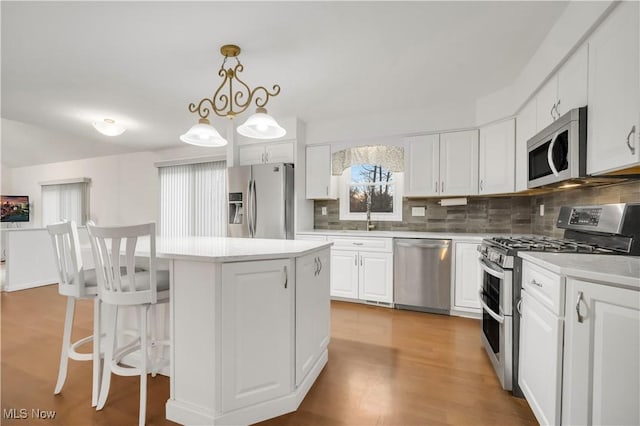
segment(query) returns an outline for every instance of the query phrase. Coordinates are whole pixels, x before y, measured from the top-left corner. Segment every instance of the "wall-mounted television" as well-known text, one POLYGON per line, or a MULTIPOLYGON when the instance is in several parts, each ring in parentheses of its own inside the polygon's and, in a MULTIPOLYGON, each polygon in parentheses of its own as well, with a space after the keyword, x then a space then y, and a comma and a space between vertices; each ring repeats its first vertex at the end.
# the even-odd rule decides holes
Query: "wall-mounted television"
POLYGON ((16 196, 0 195, 1 218, 0 222, 29 222, 30 217, 29 206, 29 196, 16 196))

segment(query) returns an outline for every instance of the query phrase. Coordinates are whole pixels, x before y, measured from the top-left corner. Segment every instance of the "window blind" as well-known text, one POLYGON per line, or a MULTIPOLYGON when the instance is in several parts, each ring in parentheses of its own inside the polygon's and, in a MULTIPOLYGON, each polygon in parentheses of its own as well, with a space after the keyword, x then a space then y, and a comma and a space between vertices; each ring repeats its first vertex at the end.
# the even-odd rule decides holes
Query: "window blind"
POLYGON ((58 222, 62 220, 73 220, 79 225, 84 225, 89 217, 89 186, 88 182, 74 182, 76 183, 52 184, 42 184, 41 189, 42 215, 42 222, 43 226, 58 222))
POLYGON ((189 236, 226 236, 226 211, 225 207, 226 193, 226 161, 221 161, 163 167, 159 167, 160 185, 160 235, 176 237, 189 236))

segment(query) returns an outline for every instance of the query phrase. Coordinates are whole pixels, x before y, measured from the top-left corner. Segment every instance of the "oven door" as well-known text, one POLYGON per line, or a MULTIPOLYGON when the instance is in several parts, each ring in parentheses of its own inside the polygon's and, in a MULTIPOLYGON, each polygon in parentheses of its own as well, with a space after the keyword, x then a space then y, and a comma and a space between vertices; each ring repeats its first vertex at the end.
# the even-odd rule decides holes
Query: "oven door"
POLYGON ((512 334, 511 297, 512 271, 505 269, 481 256, 479 260, 482 270, 482 287, 479 293, 479 297, 482 308, 482 340, 486 351, 503 388, 507 390, 512 390, 512 334))

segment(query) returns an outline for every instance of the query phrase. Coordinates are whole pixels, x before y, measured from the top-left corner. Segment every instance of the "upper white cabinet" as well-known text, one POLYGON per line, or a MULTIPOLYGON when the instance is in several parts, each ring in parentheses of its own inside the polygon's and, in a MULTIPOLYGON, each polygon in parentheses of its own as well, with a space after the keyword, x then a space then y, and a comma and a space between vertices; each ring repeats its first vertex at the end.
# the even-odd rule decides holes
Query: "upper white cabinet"
POLYGON ((534 97, 521 109, 516 119, 516 135, 515 158, 515 190, 520 191, 527 190, 528 178, 528 160, 527 141, 536 134, 536 119, 537 115, 536 106, 536 98, 534 97))
POLYGON ((466 131, 410 137, 405 140, 405 196, 440 196, 473 195, 478 194, 478 130, 466 131))
POLYGON ((439 194, 439 152, 440 134, 431 134, 412 137, 405 141, 404 155, 405 167, 404 191, 406 196, 434 196, 439 194))
POLYGON ((461 195, 474 195, 478 193, 478 130, 471 130, 459 132, 446 133, 440 134, 440 191, 439 195, 454 196, 461 195))
POLYGON ((587 55, 588 57, 587 45, 585 44, 577 50, 539 91, 536 96, 537 100, 536 104, 537 112, 537 130, 540 131, 562 115, 571 109, 587 105, 587 55))
POLYGON ((640 58, 639 13, 640 3, 633 1, 621 2, 597 29, 589 40, 588 126, 587 139, 587 173, 592 174, 614 171, 640 164, 640 58))
POLYGON ((336 180, 332 177, 331 154, 331 149, 330 145, 315 145, 306 147, 306 199, 333 199, 337 198, 337 189, 336 180))
POLYGON ((514 191, 515 171, 515 119, 508 120, 486 126, 480 129, 479 156, 479 194, 509 193, 514 191))
POLYGON ((262 164, 273 163, 295 163, 294 148, 294 141, 286 141, 282 142, 278 142, 254 144, 242 145, 238 146, 239 164, 242 165, 262 164))
POLYGON ((640 303, 640 293, 636 290, 622 289, 574 279, 567 279, 567 297, 563 384, 562 424, 569 425, 591 424, 598 425, 640 425, 640 410, 637 405, 640 398, 640 303))

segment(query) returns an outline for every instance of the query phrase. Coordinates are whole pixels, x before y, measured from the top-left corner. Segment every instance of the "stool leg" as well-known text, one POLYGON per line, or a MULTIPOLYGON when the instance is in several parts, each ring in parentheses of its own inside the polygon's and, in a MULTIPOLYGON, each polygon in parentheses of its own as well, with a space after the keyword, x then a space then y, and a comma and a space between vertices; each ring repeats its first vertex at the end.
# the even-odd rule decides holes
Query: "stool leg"
POLYGON ((94 408, 97 404, 100 387, 101 364, 100 347, 101 334, 100 311, 101 304, 99 298, 95 297, 94 301, 93 346, 93 352, 92 359, 93 365, 92 388, 92 405, 94 408))
POLYGON ((144 426, 146 417, 147 382, 147 360, 148 356, 147 349, 147 341, 148 343, 147 332, 148 318, 147 316, 149 308, 149 304, 144 306, 140 307, 140 328, 141 346, 140 369, 140 397, 139 420, 139 425, 144 426))
POLYGON ((156 377, 157 371, 157 348, 157 324, 156 305, 152 305, 150 308, 150 324, 151 348, 151 352, 152 356, 150 365, 152 377, 156 377))
POLYGON ((113 356, 116 330, 117 312, 117 306, 107 304, 103 304, 105 315, 105 326, 106 332, 103 369, 102 381, 98 400, 96 410, 101 410, 105 405, 110 386, 111 371, 111 367, 113 356))
POLYGON ((71 336, 75 307, 75 297, 68 297, 66 310, 65 321, 62 343, 59 371, 57 381, 54 392, 54 394, 59 394, 61 391, 66 379, 68 363, 68 353, 71 342, 71 336))

